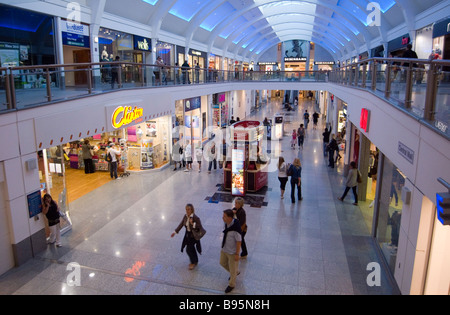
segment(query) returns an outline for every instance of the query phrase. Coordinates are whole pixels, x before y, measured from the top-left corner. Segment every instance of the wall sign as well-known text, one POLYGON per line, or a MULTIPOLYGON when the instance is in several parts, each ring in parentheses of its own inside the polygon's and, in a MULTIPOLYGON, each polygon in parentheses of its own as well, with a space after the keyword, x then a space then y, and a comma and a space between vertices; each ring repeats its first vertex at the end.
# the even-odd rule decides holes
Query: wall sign
POLYGON ((134 49, 137 50, 147 51, 151 51, 151 41, 150 39, 135 35, 133 36, 134 44, 134 49))
POLYGON ((112 126, 116 129, 123 127, 132 123, 138 123, 143 121, 142 116, 143 118, 143 108, 138 107, 126 106, 120 106, 115 109, 115 110, 112 115, 112 126))
POLYGON ((361 112, 360 123, 360 127, 366 132, 368 132, 369 128, 370 114, 370 110, 363 108, 361 112))
POLYGON ((60 20, 60 26, 62 34, 63 45, 67 45, 81 47, 90 48, 89 26, 77 23, 70 21, 60 20))
POLYGON ((409 162, 412 164, 414 164, 414 160, 415 152, 411 149, 405 145, 401 142, 399 142, 398 145, 398 153, 403 157, 409 162))
POLYGON ((42 206, 41 191, 39 190, 31 194, 27 195, 28 208, 29 212, 29 218, 32 218, 42 212, 42 206))

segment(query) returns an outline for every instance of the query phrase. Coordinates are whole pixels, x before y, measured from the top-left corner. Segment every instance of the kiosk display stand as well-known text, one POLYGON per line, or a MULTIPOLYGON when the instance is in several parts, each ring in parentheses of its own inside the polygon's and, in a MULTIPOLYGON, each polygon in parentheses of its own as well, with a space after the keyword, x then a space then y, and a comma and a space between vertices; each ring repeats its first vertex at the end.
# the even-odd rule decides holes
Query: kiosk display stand
POLYGON ((232 152, 231 157, 231 161, 226 162, 224 170, 224 188, 231 191, 233 196, 245 196, 247 192, 255 192, 268 185, 268 163, 264 163, 260 158, 260 152, 262 152, 262 140, 264 139, 265 127, 260 121, 241 121, 231 125, 230 139, 232 152))

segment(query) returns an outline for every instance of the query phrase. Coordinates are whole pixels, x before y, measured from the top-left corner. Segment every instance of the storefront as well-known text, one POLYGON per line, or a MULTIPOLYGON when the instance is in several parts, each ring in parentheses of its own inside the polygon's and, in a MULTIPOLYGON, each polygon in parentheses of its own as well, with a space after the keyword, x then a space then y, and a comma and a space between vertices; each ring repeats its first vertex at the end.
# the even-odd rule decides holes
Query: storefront
POLYGON ((409 34, 405 34, 405 35, 388 42, 388 58, 390 55, 392 59, 392 57, 397 57, 402 58, 403 54, 405 50, 406 52, 407 46, 410 42, 410 38, 409 34))
POLYGON ((259 70, 261 72, 272 72, 278 70, 278 63, 276 62, 258 62, 259 70))
MULTIPOLYGON (((63 45, 63 59, 65 64, 84 63, 91 63, 90 38, 89 25, 77 23, 65 20, 60 20, 59 27, 61 32, 63 45)), ((82 71, 88 68, 81 66, 82 67, 66 68, 65 71, 65 87, 84 85, 87 86, 88 82, 88 75, 86 71, 82 71)))
MULTIPOLYGON (((117 56, 119 57, 121 62, 134 63, 150 63, 150 56, 152 48, 151 39, 125 33, 100 27, 98 36, 99 54, 99 60, 102 62, 113 62, 117 56)), ((137 83, 142 81, 143 72, 138 67, 130 65, 122 66, 122 83, 137 83)), ((102 82, 106 83, 110 83, 110 71, 108 71, 108 66, 102 69, 102 82)))
POLYGON ((229 115, 229 104, 227 100, 228 96, 227 95, 228 93, 223 92, 225 93, 213 94, 212 114, 212 124, 215 129, 217 127, 222 128, 227 127, 229 123, 231 117, 229 115))
POLYGON ((317 68, 317 70, 322 71, 329 71, 333 70, 335 63, 334 61, 315 61, 314 64, 317 68))
POLYGON ((193 145, 192 148, 194 149, 203 145, 203 143, 207 141, 210 136, 208 133, 208 124, 207 115, 208 111, 207 106, 207 96, 203 96, 182 100, 176 101, 175 110, 175 122, 174 127, 178 127, 175 133, 174 140, 175 142, 175 138, 184 146, 188 142, 193 145))
POLYGON ((433 27, 433 32, 432 55, 433 53, 432 59, 450 59, 450 27, 448 27, 450 23, 450 18, 446 19, 435 23, 433 27))
MULTIPOLYGON (((57 60, 55 50, 55 41, 54 18, 50 16, 0 4, 0 21, 2 21, 0 27, 0 63, 1 67, 12 67, 51 64, 56 64, 57 60)), ((15 75, 14 80, 16 89, 24 89, 43 88, 46 83, 45 77, 39 74, 35 74, 36 70, 20 70, 20 75, 15 75)), ((55 75, 51 75, 52 85, 58 85, 59 81, 55 75)))
POLYGON ((101 130, 95 130, 93 134, 82 139, 44 150, 38 153, 39 167, 39 174, 42 190, 51 194, 63 210, 68 210, 68 204, 112 180, 109 173, 109 164, 106 160, 108 143, 114 143, 121 152, 119 160, 118 171, 119 178, 131 173, 135 174, 144 171, 161 169, 170 164, 171 137, 170 133, 171 119, 169 115, 161 116, 145 116, 141 108, 128 106, 114 106, 107 109, 107 118, 111 123, 110 131, 101 130), (89 145, 95 147, 91 151, 93 164, 95 169, 94 173, 86 173, 81 146, 85 140, 89 140, 89 145))

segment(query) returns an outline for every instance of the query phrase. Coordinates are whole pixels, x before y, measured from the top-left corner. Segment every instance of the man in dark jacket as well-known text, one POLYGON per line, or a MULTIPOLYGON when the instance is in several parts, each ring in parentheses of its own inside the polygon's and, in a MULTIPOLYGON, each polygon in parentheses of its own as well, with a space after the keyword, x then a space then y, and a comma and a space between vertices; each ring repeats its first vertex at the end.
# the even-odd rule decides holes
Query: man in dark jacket
POLYGON ((323 145, 324 155, 326 158, 327 154, 327 148, 329 141, 329 139, 331 131, 331 125, 329 131, 326 126, 324 133, 323 134, 323 145))

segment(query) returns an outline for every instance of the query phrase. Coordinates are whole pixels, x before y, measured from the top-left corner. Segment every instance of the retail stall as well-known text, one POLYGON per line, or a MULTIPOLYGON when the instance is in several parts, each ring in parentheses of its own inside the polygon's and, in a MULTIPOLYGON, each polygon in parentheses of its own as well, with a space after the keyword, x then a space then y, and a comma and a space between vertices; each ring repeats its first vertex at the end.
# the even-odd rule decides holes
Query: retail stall
POLYGON ((255 192, 260 190, 268 184, 268 162, 262 154, 264 153, 263 142, 265 129, 263 124, 258 121, 243 121, 232 124, 229 136, 232 150, 231 161, 227 161, 224 170, 224 185, 226 190, 231 190, 233 196, 245 196, 247 192, 255 192))

